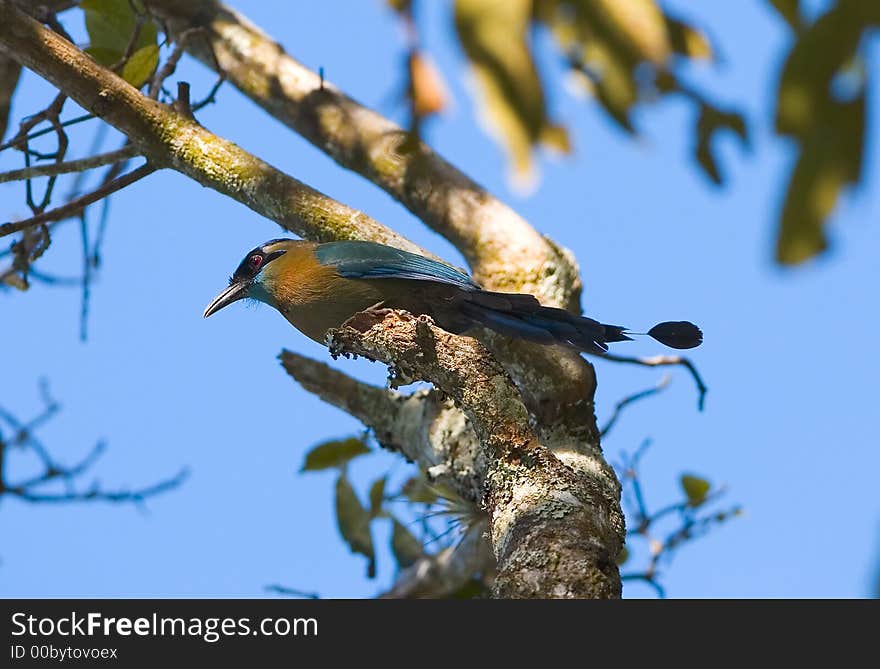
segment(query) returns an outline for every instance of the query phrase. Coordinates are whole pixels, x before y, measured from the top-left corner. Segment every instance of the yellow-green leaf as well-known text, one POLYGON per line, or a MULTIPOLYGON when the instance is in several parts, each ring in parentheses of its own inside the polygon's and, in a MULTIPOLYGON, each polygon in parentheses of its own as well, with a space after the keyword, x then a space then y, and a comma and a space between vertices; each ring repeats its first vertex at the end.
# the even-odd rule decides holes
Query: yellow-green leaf
POLYGON ((393 527, 391 545, 392 552, 398 565, 402 569, 408 567, 419 559, 423 554, 423 548, 421 542, 402 524, 397 519, 393 519, 393 527))
POLYGON ((776 252, 777 261, 783 264, 797 264, 817 255, 828 247, 823 225, 833 210, 842 189, 848 184, 858 181, 861 171, 863 142, 865 127, 865 93, 853 101, 833 104, 824 110, 821 123, 816 126, 814 133, 803 140, 801 153, 793 170, 782 212, 776 252))
POLYGON ((156 44, 146 46, 134 52, 124 65, 121 74, 123 78, 137 88, 139 88, 151 78, 158 64, 159 58, 159 48, 156 44))
POLYGON ((385 496, 385 490, 387 481, 387 477, 381 477, 372 484, 369 492, 370 510, 371 519, 379 516, 384 515, 383 507, 385 496))
POLYGON ((704 33, 678 20, 667 16, 665 19, 671 47, 675 53, 693 59, 713 59, 712 45, 704 33))
POLYGON ((301 471, 315 471, 342 466, 354 458, 371 452, 362 439, 355 437, 351 437, 346 439, 329 441, 316 446, 307 454, 301 471))
POLYGON ((341 535, 353 553, 364 555, 368 560, 367 576, 371 578, 375 577, 375 555, 370 526, 370 516, 361 504, 353 488, 345 475, 341 474, 336 483, 335 492, 335 504, 338 527, 341 535))
POLYGON ((581 11, 593 21, 597 31, 606 32, 610 41, 629 51, 633 59, 652 62, 658 65, 664 64, 670 55, 671 49, 666 21, 655 0, 580 0, 581 11))
MULTIPOLYGON (((505 145, 516 175, 521 178, 530 172, 532 148, 545 137, 548 121, 542 84, 532 54, 528 37, 532 6, 531 0, 455 0, 455 22, 458 38, 469 60, 483 98, 481 109, 486 113, 484 118, 493 134, 505 145)), ((557 140, 557 146, 561 145, 558 131, 549 135, 557 140)))
POLYGON ((629 549, 625 546, 623 546, 617 558, 616 562, 619 567, 626 563, 630 556, 629 549))
POLYGON ((700 106, 699 118, 695 128, 696 138, 696 144, 695 157, 709 178, 715 183, 719 185, 723 183, 723 176, 717 162, 712 144, 714 137, 719 131, 726 130, 733 131, 740 139, 744 145, 748 146, 748 135, 744 117, 740 113, 723 111, 704 102, 700 106))
POLYGON ((687 497, 689 506, 695 507, 700 505, 705 502, 708 493, 711 487, 710 483, 706 479, 690 474, 685 474, 681 476, 680 482, 681 486, 687 497))
POLYGON ((786 59, 780 79, 777 101, 776 126, 778 132, 800 138, 806 137, 822 114, 831 94, 831 83, 836 74, 850 62, 856 53, 861 33, 867 26, 863 22, 863 16, 849 3, 839 3, 801 34, 786 59))

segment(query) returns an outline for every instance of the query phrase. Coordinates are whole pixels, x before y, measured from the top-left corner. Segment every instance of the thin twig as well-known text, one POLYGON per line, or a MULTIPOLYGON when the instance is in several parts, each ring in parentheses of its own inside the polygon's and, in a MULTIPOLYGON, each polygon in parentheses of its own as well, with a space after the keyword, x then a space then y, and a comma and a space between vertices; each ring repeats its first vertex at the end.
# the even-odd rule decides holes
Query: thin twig
POLYGON ((663 599, 666 597, 665 590, 661 584, 655 579, 655 576, 644 573, 632 573, 628 574, 621 574, 621 581, 632 580, 638 580, 644 582, 653 588, 657 594, 659 598, 663 599))
MULTIPOLYGON (((15 147, 55 131, 55 128, 45 128, 25 136, 21 136, 17 135, 5 143, 0 144, 0 151, 15 147)), ((95 114, 87 113, 60 123, 60 126, 64 128, 96 118, 95 114)))
POLYGON ((297 597, 305 599, 312 599, 316 600, 321 599, 320 595, 316 593, 303 591, 276 584, 266 585, 264 589, 268 592, 293 597, 297 597))
POLYGON ((104 491, 94 486, 85 492, 49 493, 35 493, 27 489, 15 488, 6 488, 7 493, 14 495, 23 501, 34 503, 53 503, 101 501, 114 503, 131 502, 142 502, 149 498, 171 490, 181 485, 189 475, 189 470, 184 468, 173 477, 153 485, 138 489, 130 490, 104 491))
POLYGON ((135 157, 139 153, 134 145, 128 145, 118 150, 71 161, 46 165, 36 165, 26 168, 0 173, 0 183, 50 176, 56 176, 69 173, 81 172, 135 157))
POLYGON ((649 357, 636 357, 622 356, 608 353, 601 356, 603 358, 611 361, 651 367, 675 365, 682 366, 688 369, 698 389, 698 410, 702 411, 704 408, 706 394, 708 389, 692 361, 686 357, 671 355, 661 355, 649 357))
POLYGON ((52 221, 56 221, 76 215, 87 206, 96 202, 132 184, 154 172, 158 168, 149 163, 145 163, 134 170, 108 183, 92 192, 82 196, 50 211, 37 215, 23 221, 0 224, 0 238, 7 236, 36 225, 52 221))
POLYGON ((622 410, 631 404, 661 392, 670 384, 671 378, 668 374, 663 376, 656 386, 630 395, 619 401, 616 405, 611 416, 606 423, 600 430, 600 436, 604 437, 614 425, 618 419, 622 410))

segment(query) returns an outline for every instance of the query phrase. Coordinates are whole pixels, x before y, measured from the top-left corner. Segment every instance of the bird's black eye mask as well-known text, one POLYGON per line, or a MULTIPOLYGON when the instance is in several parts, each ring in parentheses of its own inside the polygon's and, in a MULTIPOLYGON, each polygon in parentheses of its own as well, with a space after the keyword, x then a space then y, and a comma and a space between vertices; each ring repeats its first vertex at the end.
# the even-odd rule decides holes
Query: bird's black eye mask
POLYGON ((286 253, 286 250, 277 250, 267 254, 262 247, 257 247, 248 253, 236 269, 229 281, 230 285, 246 281, 252 280, 268 263, 286 253))

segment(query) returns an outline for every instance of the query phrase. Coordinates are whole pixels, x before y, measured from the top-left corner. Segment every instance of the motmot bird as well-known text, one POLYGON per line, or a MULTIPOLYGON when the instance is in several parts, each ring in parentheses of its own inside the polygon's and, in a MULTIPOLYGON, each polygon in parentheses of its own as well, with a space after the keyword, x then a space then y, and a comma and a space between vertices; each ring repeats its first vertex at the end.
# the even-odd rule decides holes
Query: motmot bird
POLYGON ((292 325, 313 340, 323 344, 327 330, 340 327, 355 314, 374 308, 402 309, 414 315, 429 315, 442 330, 463 335, 479 325, 510 337, 548 345, 560 344, 588 353, 600 355, 608 352, 608 343, 630 340, 632 334, 646 334, 670 347, 682 349, 698 346, 702 341, 702 331, 692 323, 684 321, 660 323, 646 333, 634 333, 621 326, 610 325, 557 308, 542 305, 534 295, 485 291, 467 274, 445 263, 378 243, 363 241, 343 241, 323 243, 289 239, 274 239, 251 250, 241 262, 229 280, 229 286, 214 298, 204 311, 204 318, 241 299, 250 298, 266 303, 278 310, 292 325))

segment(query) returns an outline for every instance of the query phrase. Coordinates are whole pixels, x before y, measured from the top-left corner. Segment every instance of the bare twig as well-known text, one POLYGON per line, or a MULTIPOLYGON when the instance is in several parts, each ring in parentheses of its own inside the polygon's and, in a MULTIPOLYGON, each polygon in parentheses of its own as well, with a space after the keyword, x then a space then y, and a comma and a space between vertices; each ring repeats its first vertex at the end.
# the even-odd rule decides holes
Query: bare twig
POLYGON ((621 575, 621 580, 624 581, 631 580, 638 580, 644 582, 653 588, 660 599, 664 599, 666 596, 665 590, 661 584, 656 580, 656 576, 648 573, 627 573, 621 575))
POLYGON ((22 221, 0 224, 0 237, 4 237, 37 225, 53 221, 58 221, 78 214, 86 207, 130 185, 154 172, 157 168, 149 163, 145 164, 87 194, 73 200, 64 205, 22 221))
POLYGON ((685 367, 690 373, 697 387, 698 393, 698 410, 702 411, 704 408, 706 394, 708 389, 698 371, 692 361, 688 358, 682 356, 672 355, 661 355, 649 357, 637 357, 623 356, 611 353, 600 356, 601 358, 615 362, 640 365, 650 367, 675 365, 685 367))
POLYGON ((67 466, 61 464, 52 457, 49 451, 36 436, 35 431, 56 415, 60 409, 58 403, 51 397, 46 382, 41 380, 40 387, 44 408, 38 415, 28 421, 21 421, 9 411, 0 406, 0 425, 4 424, 13 430, 13 438, 5 440, 0 432, 0 496, 9 495, 30 503, 52 503, 98 501, 113 502, 141 502, 148 498, 177 487, 188 477, 188 471, 184 468, 175 476, 152 485, 134 489, 105 490, 95 482, 87 489, 78 491, 76 484, 92 467, 105 450, 105 442, 98 442, 86 455, 73 465, 67 466), (30 450, 42 464, 42 471, 24 480, 10 483, 6 464, 9 449, 15 447, 30 450), (66 488, 64 492, 44 492, 43 486, 61 480, 66 488))
POLYGON ((617 403, 611 416, 606 423, 600 430, 600 436, 605 436, 615 424, 619 417, 622 410, 631 404, 661 392, 670 384, 671 378, 669 375, 664 375, 656 386, 630 395, 621 400, 617 403))
MULTIPOLYGON (((8 141, 0 145, 0 151, 12 148, 18 147, 40 137, 55 131, 55 128, 44 128, 22 137, 17 135, 8 141)), ((60 123, 61 127, 66 128, 96 118, 95 114, 87 113, 60 123)))
POLYGON ((264 589, 267 592, 292 597, 317 600, 321 598, 319 594, 312 592, 303 591, 276 584, 266 585, 264 589))
POLYGON ((135 157, 139 153, 133 145, 127 145, 121 149, 76 160, 46 165, 37 165, 26 168, 0 173, 0 183, 50 176, 56 176, 69 173, 81 172, 135 157))

